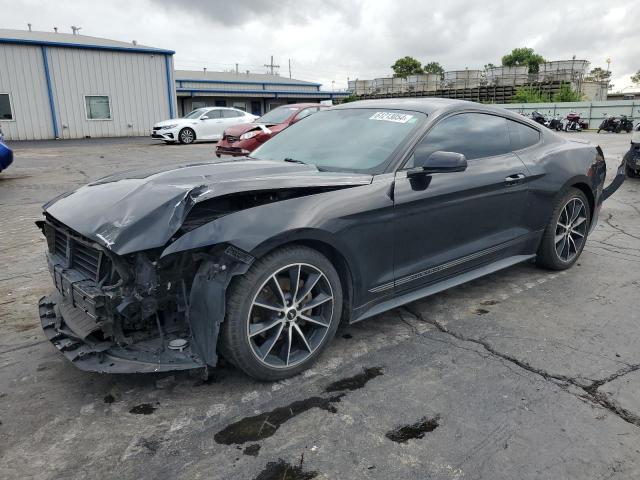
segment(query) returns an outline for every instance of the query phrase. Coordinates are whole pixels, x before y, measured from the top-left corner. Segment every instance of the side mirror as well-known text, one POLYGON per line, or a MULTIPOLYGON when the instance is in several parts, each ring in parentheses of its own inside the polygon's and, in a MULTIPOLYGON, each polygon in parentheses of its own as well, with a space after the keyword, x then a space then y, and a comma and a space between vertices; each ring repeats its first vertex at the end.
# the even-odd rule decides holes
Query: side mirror
POLYGON ((199 118, 201 119, 199 120, 204 121, 209 119, 209 117, 205 116, 203 116, 199 118))
POLYGON ((418 147, 414 153, 414 168, 412 171, 416 173, 420 172, 429 174, 434 173, 459 172, 466 170, 467 166, 467 162, 466 158, 463 154, 454 152, 440 151, 431 152, 426 146, 422 148, 418 147))

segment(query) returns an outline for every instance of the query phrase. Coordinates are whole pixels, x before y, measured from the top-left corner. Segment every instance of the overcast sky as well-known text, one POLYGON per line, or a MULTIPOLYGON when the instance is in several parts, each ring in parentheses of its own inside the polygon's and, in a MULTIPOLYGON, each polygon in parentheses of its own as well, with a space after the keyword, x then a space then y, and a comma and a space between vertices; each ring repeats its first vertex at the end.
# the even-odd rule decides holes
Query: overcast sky
POLYGON ((347 78, 372 78, 390 75, 390 65, 399 57, 411 54, 422 62, 438 61, 448 70, 481 68, 487 63, 499 64, 501 56, 516 47, 530 46, 549 60, 569 59, 574 55, 591 61, 591 65, 606 68, 606 59, 610 57, 615 91, 631 86, 629 77, 640 68, 640 9, 631 2, 600 0, 561 1, 485 0, 405 1, 351 0, 281 0, 275 1, 223 0, 63 0, 0 0, 0 28, 26 29, 29 21, 35 30, 52 30, 55 25, 63 32, 71 32, 70 25, 82 26, 81 34, 139 43, 176 50, 175 63, 177 69, 229 70, 239 63, 241 69, 264 74, 272 54, 281 74, 289 76, 287 60, 291 59, 293 78, 322 82, 326 88, 345 88, 347 78))

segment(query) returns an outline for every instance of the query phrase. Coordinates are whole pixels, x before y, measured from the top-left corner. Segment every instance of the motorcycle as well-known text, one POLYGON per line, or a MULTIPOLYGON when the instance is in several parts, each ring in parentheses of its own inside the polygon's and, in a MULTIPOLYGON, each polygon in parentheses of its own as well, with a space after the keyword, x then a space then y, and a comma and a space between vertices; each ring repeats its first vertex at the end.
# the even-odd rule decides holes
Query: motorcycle
POLYGON ((640 122, 633 131, 631 138, 631 143, 629 151, 624 156, 626 174, 628 178, 631 178, 640 176, 640 122))
POLYGON ((555 117, 548 117, 547 121, 545 122, 545 126, 550 129, 554 130, 559 131, 563 130, 563 124, 560 115, 556 115, 555 117))
POLYGON ((536 122, 542 125, 544 125, 546 120, 544 116, 540 113, 536 111, 533 111, 531 114, 530 118, 536 122))
POLYGON ((564 131, 580 131, 584 129, 588 128, 588 123, 584 120, 581 119, 581 114, 573 112, 570 112, 566 117, 567 122, 564 127, 564 131))
POLYGON ((633 120, 628 118, 626 115, 621 115, 620 118, 620 128, 628 133, 630 133, 633 129, 633 120))
POLYGON ((621 121, 616 117, 612 115, 607 116, 605 112, 605 117, 599 127, 596 133, 600 133, 601 130, 618 133, 621 131, 621 121))

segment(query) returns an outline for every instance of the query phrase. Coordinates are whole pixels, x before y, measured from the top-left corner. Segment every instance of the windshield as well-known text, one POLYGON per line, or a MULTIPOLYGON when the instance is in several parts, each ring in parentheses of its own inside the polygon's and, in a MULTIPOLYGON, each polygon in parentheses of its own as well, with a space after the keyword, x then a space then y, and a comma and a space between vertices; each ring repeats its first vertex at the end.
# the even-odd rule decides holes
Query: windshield
POLYGON ((292 115, 300 109, 296 107, 291 107, 281 106, 267 113, 258 119, 254 120, 254 123, 267 124, 277 124, 282 123, 288 119, 292 115))
POLYGON ((193 119, 198 118, 204 113, 208 110, 207 109, 202 108, 194 110, 188 114, 183 117, 186 119, 193 119))
POLYGON ((304 122, 295 123, 264 144, 252 153, 251 157, 264 160, 295 161, 315 165, 322 170, 347 171, 367 173, 376 173, 383 170, 391 155, 426 118, 424 114, 411 111, 364 109, 338 109, 322 111, 306 118, 304 122))

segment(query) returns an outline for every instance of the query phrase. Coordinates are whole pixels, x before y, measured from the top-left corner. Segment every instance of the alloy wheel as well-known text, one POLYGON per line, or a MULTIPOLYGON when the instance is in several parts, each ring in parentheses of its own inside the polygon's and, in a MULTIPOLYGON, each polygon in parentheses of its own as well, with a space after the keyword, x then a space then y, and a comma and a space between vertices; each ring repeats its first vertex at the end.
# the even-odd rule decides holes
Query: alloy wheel
POLYGON ((304 263, 297 263, 283 267, 271 275, 262 285, 252 301, 247 320, 247 337, 253 353, 260 362, 272 368, 290 368, 306 360, 320 347, 330 328, 334 309, 334 298, 330 283, 324 273, 312 265, 304 263))
POLYGON ((570 262, 578 255, 586 239, 588 222, 587 221, 586 207, 580 198, 573 198, 569 200, 563 208, 557 222, 555 233, 555 247, 558 258, 564 262, 570 262))
POLYGON ((183 143, 188 144, 192 143, 194 140, 194 134, 192 130, 188 129, 183 129, 180 134, 181 140, 183 143))

